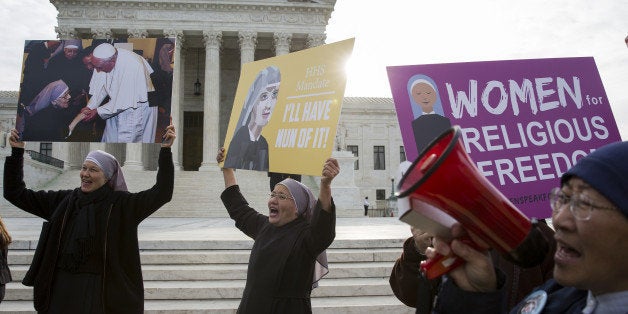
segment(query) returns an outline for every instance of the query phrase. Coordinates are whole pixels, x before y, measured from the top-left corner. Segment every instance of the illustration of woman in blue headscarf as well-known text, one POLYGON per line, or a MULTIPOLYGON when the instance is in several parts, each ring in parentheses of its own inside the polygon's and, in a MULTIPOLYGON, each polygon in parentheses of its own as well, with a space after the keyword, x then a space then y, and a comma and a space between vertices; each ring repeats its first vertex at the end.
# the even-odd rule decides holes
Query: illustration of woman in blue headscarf
POLYGON ((253 83, 250 87, 232 139, 224 163, 224 168, 232 168, 252 170, 267 171, 269 167, 269 152, 267 140, 261 134, 262 130, 269 122, 276 103, 280 85, 281 75, 278 67, 274 66, 269 66, 259 72, 253 83))
POLYGON ((414 137, 417 148, 419 155, 432 141, 446 130, 452 126, 449 119, 444 116, 441 100, 435 82, 429 77, 425 75, 419 74, 410 78, 407 86, 413 113, 415 118, 412 122, 414 137))

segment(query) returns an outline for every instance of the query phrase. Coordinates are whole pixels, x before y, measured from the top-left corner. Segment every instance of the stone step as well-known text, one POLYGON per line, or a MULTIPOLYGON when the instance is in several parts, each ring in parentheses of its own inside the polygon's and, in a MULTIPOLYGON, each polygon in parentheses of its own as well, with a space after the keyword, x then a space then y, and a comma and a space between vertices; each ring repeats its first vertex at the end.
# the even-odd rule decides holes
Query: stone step
MULTIPOLYGON (((312 300, 313 313, 318 314, 335 314, 344 313, 348 314, 361 313, 414 314, 415 310, 404 305, 393 296, 368 296, 366 297, 357 296, 353 297, 336 297, 314 298, 312 300)), ((240 301, 239 299, 205 300, 145 300, 145 314, 235 314, 240 301)), ((0 313, 14 313, 18 314, 35 313, 33 306, 32 301, 4 301, 0 307, 0 313)))
MULTIPOLYGON (((168 264, 172 265, 181 264, 247 264, 250 256, 250 250, 145 250, 140 252, 140 256, 142 265, 168 264)), ((357 249, 327 249, 328 263, 355 262, 390 261, 395 261, 398 257, 401 249, 397 248, 357 249)), ((10 265, 30 265, 34 252, 33 250, 10 250, 8 261, 10 265)))
MULTIPOLYGON (((213 219, 151 218, 141 223, 138 233, 146 300, 145 313, 235 313, 245 284, 248 259, 253 242, 233 226, 233 222, 228 219, 213 219)), ((388 280, 394 261, 402 251, 402 243, 409 234, 408 226, 395 219, 387 218, 349 218, 337 220, 336 239, 328 250, 330 272, 320 283, 320 287, 312 292, 313 312, 318 313, 414 313, 414 309, 408 308, 395 298, 388 284, 388 280)), ((34 313, 32 302, 32 288, 23 286, 20 281, 25 274, 37 244, 41 219, 7 219, 14 240, 8 255, 14 281, 8 284, 6 297, 0 306, 0 313, 34 313)))
MULTIPOLYGON (((205 239, 181 240, 139 240, 139 247, 141 251, 156 250, 171 250, 175 251, 184 250, 251 250, 253 241, 237 231, 234 236, 243 240, 224 240, 214 241, 205 239)), ((403 241, 397 237, 388 239, 387 238, 377 239, 341 239, 337 236, 328 249, 359 249, 370 248, 368 250, 386 248, 397 248, 401 249, 403 241)), ((15 239, 10 246, 10 251, 16 250, 35 249, 37 245, 37 240, 35 235, 31 235, 34 239, 24 240, 15 239)), ((383 237, 386 235, 378 235, 383 237)))
MULTIPOLYGON (((206 281, 202 280, 190 281, 144 281, 145 300, 174 300, 185 299, 189 300, 226 299, 236 299, 241 297, 245 286, 245 279, 237 280, 214 280, 206 281)), ((375 296, 388 295, 393 294, 386 278, 352 278, 334 279, 324 278, 320 283, 319 288, 314 289, 311 297, 352 296, 375 296)), ((32 300, 33 293, 31 287, 26 287, 20 283, 12 282, 6 285, 6 291, 5 300, 32 300)))
MULTIPOLYGON (((191 264, 187 265, 142 265, 142 273, 144 281, 187 280, 215 280, 246 279, 247 264, 191 264)), ((326 278, 359 278, 388 277, 392 268, 394 262, 357 262, 355 263, 329 263, 329 269, 330 271, 326 278)), ((24 277, 29 267, 26 265, 11 265, 10 268, 12 275, 14 281, 21 281, 24 277)))

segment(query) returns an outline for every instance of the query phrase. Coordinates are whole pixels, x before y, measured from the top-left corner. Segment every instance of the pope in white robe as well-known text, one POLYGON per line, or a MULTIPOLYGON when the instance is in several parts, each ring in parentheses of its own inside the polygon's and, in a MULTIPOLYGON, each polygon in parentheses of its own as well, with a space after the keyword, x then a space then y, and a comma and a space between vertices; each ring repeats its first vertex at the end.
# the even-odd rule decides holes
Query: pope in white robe
POLYGON ((92 96, 83 112, 85 116, 84 120, 88 121, 94 118, 96 113, 107 122, 101 142, 115 143, 120 142, 129 143, 133 142, 154 143, 158 114, 157 107, 149 107, 148 92, 155 91, 150 76, 153 70, 145 59, 136 53, 123 49, 117 49, 109 43, 103 43, 94 49, 92 61, 94 68, 94 73, 90 82, 90 92, 92 96), (104 104, 100 105, 108 95, 110 99, 104 104))

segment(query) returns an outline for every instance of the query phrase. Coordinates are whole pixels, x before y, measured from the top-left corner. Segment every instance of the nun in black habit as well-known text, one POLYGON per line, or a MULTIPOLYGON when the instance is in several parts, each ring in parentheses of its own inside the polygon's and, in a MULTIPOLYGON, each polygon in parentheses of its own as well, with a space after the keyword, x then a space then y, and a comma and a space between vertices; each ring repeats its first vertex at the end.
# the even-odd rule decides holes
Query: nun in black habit
MULTIPOLYGON (((240 191, 236 181, 234 168, 222 168, 226 188, 220 196, 231 218, 235 221, 236 227, 254 240, 248 266, 246 286, 237 313, 312 313, 310 297, 312 289, 318 286, 318 281, 328 273, 327 260, 325 251, 335 238, 335 207, 331 194, 331 183, 340 170, 337 160, 330 158, 325 162, 322 172, 319 198, 315 198, 309 188, 294 179, 289 178, 282 181, 275 186, 268 201, 268 215, 262 214, 250 207, 240 191)), ((224 159, 224 148, 220 148, 216 159, 220 164, 224 159)))
POLYGON ((171 200, 174 186, 174 170, 171 147, 176 136, 174 126, 169 125, 159 155, 156 183, 149 189, 134 193, 128 191, 120 165, 113 155, 98 150, 90 152, 83 163, 80 173, 80 188, 54 191, 34 191, 26 188, 23 171, 24 159, 24 142, 19 141, 17 131, 13 129, 10 136, 11 154, 5 159, 3 196, 13 205, 45 220, 31 265, 21 283, 33 287, 34 308, 39 313, 53 314, 60 313, 144 313, 144 293, 138 239, 138 225, 152 213, 171 200))

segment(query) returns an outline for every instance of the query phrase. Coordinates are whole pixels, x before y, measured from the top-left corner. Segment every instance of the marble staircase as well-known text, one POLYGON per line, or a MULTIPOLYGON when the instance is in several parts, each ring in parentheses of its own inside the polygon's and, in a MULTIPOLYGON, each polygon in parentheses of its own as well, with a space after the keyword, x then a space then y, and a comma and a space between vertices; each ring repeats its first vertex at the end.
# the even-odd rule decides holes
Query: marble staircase
MULTIPOLYGON (((252 240, 235 238, 212 241, 182 240, 165 241, 158 239, 148 239, 140 240, 142 267, 144 280, 146 313, 235 313, 245 284, 247 264, 252 240)), ((394 261, 400 255, 402 239, 368 238, 357 240, 336 240, 328 250, 330 272, 312 293, 313 313, 414 313, 414 309, 406 307, 394 297, 388 283, 388 278, 394 261)), ((32 302, 32 288, 24 286, 20 283, 32 258, 35 241, 16 240, 12 245, 9 254, 9 262, 14 281, 8 284, 5 299, 0 306, 0 313, 34 313, 32 302)))

